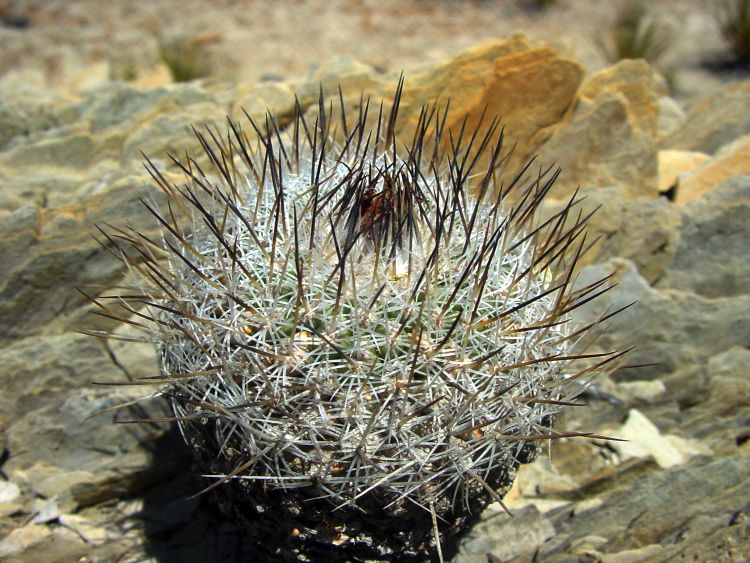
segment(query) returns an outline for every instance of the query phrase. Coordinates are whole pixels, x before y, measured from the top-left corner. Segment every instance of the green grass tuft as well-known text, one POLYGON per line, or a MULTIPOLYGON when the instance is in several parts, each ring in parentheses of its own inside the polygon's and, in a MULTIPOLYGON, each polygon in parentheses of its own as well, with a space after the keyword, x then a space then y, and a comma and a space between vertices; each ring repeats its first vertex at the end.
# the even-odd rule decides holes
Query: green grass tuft
POLYGON ((721 30, 726 40, 729 44, 735 56, 741 61, 746 62, 750 61, 750 0, 725 0, 719 5, 718 18, 721 30))
POLYGON ((627 0, 620 6, 614 23, 608 32, 595 38, 595 43, 607 60, 613 63, 625 59, 643 59, 652 64, 656 64, 670 48, 673 42, 674 36, 671 29, 658 20, 650 16, 644 3, 640 0, 627 0))
POLYGON ((208 76, 212 70, 209 57, 204 44, 198 40, 183 36, 176 36, 169 38, 159 38, 158 55, 168 68, 172 78, 176 82, 186 82, 208 76))

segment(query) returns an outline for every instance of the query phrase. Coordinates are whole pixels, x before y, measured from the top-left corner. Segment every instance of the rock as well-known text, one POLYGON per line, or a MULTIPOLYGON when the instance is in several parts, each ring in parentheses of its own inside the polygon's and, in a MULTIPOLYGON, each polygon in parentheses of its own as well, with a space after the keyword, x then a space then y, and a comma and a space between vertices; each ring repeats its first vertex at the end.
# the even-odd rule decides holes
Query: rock
POLYGON ((556 186, 556 198, 572 193, 579 186, 613 186, 622 188, 628 197, 653 197, 657 196, 658 164, 654 148, 658 132, 659 108, 658 99, 666 91, 662 78, 644 61, 623 61, 588 78, 581 87, 577 106, 572 116, 559 127, 554 134, 539 150, 545 161, 553 161, 562 168, 563 172, 556 186))
POLYGON ((295 87, 293 93, 297 95, 303 108, 317 103, 321 87, 328 96, 338 96, 338 87, 347 96, 359 98, 360 93, 388 95, 395 86, 395 79, 392 84, 385 84, 386 92, 382 91, 384 83, 371 66, 355 60, 347 55, 339 55, 321 63, 309 73, 305 80, 295 87))
POLYGON ((692 442, 673 436, 662 435, 658 428, 639 411, 631 408, 626 422, 621 428, 611 431, 610 435, 627 440, 623 442, 613 441, 609 445, 619 453, 622 459, 627 459, 633 457, 644 457, 650 455, 654 457, 660 467, 665 468, 685 463, 690 456, 711 454, 710 449, 703 447, 698 443, 692 442))
POLYGON ((661 194, 677 186, 679 177, 692 171, 710 159, 710 155, 703 153, 694 151, 674 150, 663 150, 658 152, 658 164, 659 176, 658 189, 661 194))
MULTIPOLYGON (((80 203, 81 192, 104 181, 109 183, 130 173, 137 177, 143 174, 141 150, 156 158, 165 158, 168 151, 181 155, 186 150, 193 150, 200 144, 190 130, 191 125, 213 124, 224 128, 226 107, 218 100, 223 96, 194 85, 180 85, 152 90, 140 90, 122 83, 108 83, 62 105, 59 101, 49 109, 45 123, 31 126, 24 139, 21 132, 13 132, 14 123, 19 119, 10 115, 11 135, 18 135, 24 143, 7 141, 5 150, 0 150, 0 176, 5 182, 0 193, 0 208, 14 209, 34 201, 41 207, 80 203)), ((9 108, 11 112, 19 111, 24 118, 29 111, 23 109, 31 104, 19 102, 9 108)), ((0 106, 0 124, 3 117, 0 106)))
MULTIPOLYGON (((131 380, 154 376, 160 374, 160 367, 155 346, 149 342, 138 342, 113 339, 107 341, 108 350, 115 365, 131 380)), ((114 330, 116 337, 135 338, 144 336, 135 327, 124 323, 114 330)))
POLYGON ((733 177, 739 175, 750 175, 750 135, 746 135, 721 148, 711 160, 689 170, 686 174, 680 177, 677 186, 675 201, 679 204, 686 204, 694 201, 702 197, 733 177))
POLYGON ((15 502, 19 498, 20 494, 20 490, 18 486, 14 483, 10 481, 0 481, 0 504, 6 504, 15 502))
POLYGON ((284 125, 284 121, 293 117, 295 109, 295 92, 290 84, 282 82, 267 82, 259 84, 253 83, 238 85, 235 101, 230 114, 233 120, 246 122, 245 112, 260 124, 263 124, 268 111, 279 120, 281 128, 284 125))
POLYGON ((0 541, 0 559, 5 563, 25 563, 29 561, 79 561, 90 552, 91 547, 83 542, 79 536, 67 528, 33 524, 29 524, 21 528, 17 528, 9 533, 3 541, 0 541))
POLYGON ((726 526, 733 516, 743 509, 750 495, 750 455, 738 455, 716 459, 695 456, 689 463, 646 475, 610 493, 600 507, 575 515, 563 510, 546 516, 555 527, 555 536, 538 550, 547 561, 565 560, 562 555, 572 553, 574 545, 580 545, 583 539, 595 531, 596 535, 605 538, 608 543, 596 546, 604 558, 611 554, 615 556, 631 550, 650 549, 648 553, 636 552, 629 555, 654 557, 652 545, 663 545, 659 560, 668 559, 668 555, 704 546, 703 555, 698 560, 713 559, 709 554, 723 553, 719 551, 710 552, 704 543, 706 536, 724 531, 724 537, 741 537, 726 526))
POLYGON ((605 545, 607 541, 607 539, 601 536, 594 535, 590 535, 575 541, 571 546, 575 551, 580 547, 599 548, 605 545))
MULTIPOLYGON (((141 89, 152 89, 166 87, 173 83, 170 71, 166 64, 159 63, 149 68, 145 69, 145 72, 139 72, 135 78, 131 83, 133 87, 141 89)), ((112 74, 112 70, 110 66, 110 75, 112 74)))
POLYGON ((573 515, 578 515, 588 511, 597 509, 601 507, 604 503, 603 499, 595 497, 587 499, 577 503, 576 504, 573 511, 573 515))
POLYGON ((555 470, 548 459, 538 459, 535 463, 521 466, 518 471, 511 493, 511 500, 507 503, 510 508, 514 506, 513 497, 522 498, 541 496, 553 496, 557 494, 565 493, 578 488, 578 483, 571 477, 555 470))
MULTIPOLYGON (((592 303, 580 307, 576 316, 580 321, 594 321, 604 310, 613 310, 637 301, 636 305, 608 320, 597 343, 602 349, 622 349, 633 345, 637 347, 628 355, 627 364, 657 363, 657 365, 638 369, 638 379, 651 379, 688 366, 706 362, 710 357, 733 346, 748 346, 750 342, 750 295, 716 298, 709 298, 690 292, 673 289, 653 289, 638 273, 632 262, 621 259, 612 259, 607 262, 585 268, 581 272, 578 283, 582 286, 614 273, 612 283, 618 283, 618 286, 592 303)), ((617 381, 632 377, 632 372, 624 371, 612 374, 617 381)))
POLYGON ((634 563, 650 559, 659 555, 663 550, 662 545, 653 544, 638 548, 605 555, 602 558, 602 563, 634 563))
POLYGON ((155 221, 140 201, 140 197, 148 196, 163 202, 163 197, 153 188, 145 185, 141 177, 118 182, 78 204, 43 210, 28 206, 0 219, 0 253, 3 257, 3 269, 0 273, 0 339, 17 338, 53 328, 53 321, 66 321, 80 330, 86 326, 79 319, 88 301, 75 290, 90 284, 105 286, 119 280, 124 268, 121 262, 92 238, 97 225, 111 224, 123 226, 123 218, 127 217, 132 227, 147 234, 155 232, 155 221))
POLYGON ((192 103, 188 108, 180 108, 176 111, 159 111, 158 115, 150 115, 138 123, 131 124, 122 149, 121 158, 124 163, 133 163, 140 169, 144 154, 152 158, 166 159, 168 153, 183 159, 185 154, 197 154, 200 149, 199 141, 192 131, 192 127, 206 135, 206 127, 223 132, 226 128, 226 110, 212 102, 192 103))
POLYGON ((688 108, 686 124, 659 142, 660 149, 678 149, 703 152, 713 154, 723 146, 743 135, 750 134, 750 114, 746 111, 750 104, 750 83, 735 83, 694 103, 688 108))
POLYGON ((747 259, 747 248, 750 235, 750 176, 741 176, 727 181, 706 196, 686 206, 682 214, 682 232, 671 265, 656 285, 660 288, 670 288, 693 291, 707 297, 739 296, 750 294, 750 263, 747 259))
POLYGON ((56 114, 56 108, 65 103, 64 97, 54 93, 39 94, 32 96, 0 97, 0 150, 6 150, 12 146, 25 142, 30 138, 61 125, 60 116, 56 114))
POLYGON ((86 65, 78 71, 71 74, 64 79, 58 86, 65 91, 76 92, 83 92, 97 88, 109 83, 110 79, 110 69, 109 65, 105 60, 86 65))
POLYGON ((51 531, 45 525, 31 524, 27 524, 26 526, 12 530, 4 539, 0 541, 0 559, 21 554, 23 552, 36 544, 41 543, 52 535, 51 531))
POLYGON ((92 337, 69 333, 59 336, 37 336, 17 341, 6 347, 0 359, 0 382, 14 400, 3 402, 2 411, 12 422, 5 431, 9 456, 4 470, 39 494, 54 500, 62 511, 69 512, 78 507, 121 496, 146 487, 176 470, 175 462, 166 455, 160 464, 152 466, 149 446, 162 438, 163 430, 157 425, 133 425, 126 431, 114 421, 164 416, 169 413, 163 403, 142 404, 94 417, 101 410, 142 397, 142 389, 127 387, 92 385, 92 381, 117 382, 127 377, 112 360, 105 346, 92 337), (34 448, 26 447, 33 442, 34 448))
MULTIPOLYGON (((58 503, 58 499, 54 498, 47 500, 40 498, 36 498, 33 503, 34 515, 32 522, 36 524, 45 524, 57 520, 65 509, 60 507, 58 503)), ((69 509, 74 509, 74 506, 70 506, 69 509)))
MULTIPOLYGON (((437 101, 452 103, 446 127, 457 135, 465 119, 469 129, 475 125, 484 111, 489 116, 500 116, 506 128, 508 146, 516 144, 513 158, 507 169, 512 170, 530 156, 549 133, 548 129, 557 124, 574 103, 574 98, 583 76, 583 68, 577 63, 559 55, 549 47, 533 47, 523 35, 519 34, 502 41, 488 41, 444 63, 407 78, 399 132, 411 139, 421 106, 437 101)), ((444 139, 447 148, 448 138, 444 139)))
POLYGON ((662 76, 652 68, 646 61, 625 59, 608 68, 595 73, 588 77, 581 87, 579 94, 580 99, 590 105, 595 104, 597 98, 606 92, 612 93, 624 97, 627 101, 626 107, 628 115, 628 120, 632 122, 635 128, 649 133, 653 136, 657 135, 660 111, 659 106, 660 100, 668 91, 668 87, 662 76))
POLYGON ((661 138, 679 129, 686 121, 687 117, 685 112, 681 105, 673 98, 668 96, 661 96, 658 101, 659 115, 657 129, 658 137, 661 138))
POLYGON ((506 561, 534 551, 546 540, 552 537, 555 533, 555 529, 550 522, 532 505, 516 513, 512 519, 507 517, 485 518, 476 525, 461 542, 460 552, 455 559, 455 563, 461 563, 473 561, 472 557, 479 555, 485 557, 489 556, 502 561, 506 561))
POLYGON ((652 403, 656 401, 662 394, 666 392, 666 387, 662 380, 655 380, 653 381, 643 381, 621 382, 618 385, 618 390, 628 397, 642 401, 652 403))
MULTIPOLYGON (((595 211, 594 215, 589 219, 588 240, 596 243, 581 261, 582 266, 615 257, 622 257, 633 261, 644 278, 651 283, 657 281, 671 263, 679 241, 681 221, 681 213, 666 198, 652 199, 629 199, 621 188, 598 188, 582 189, 579 194, 580 202, 576 208, 585 216, 595 211)), ((568 202, 555 199, 545 203, 541 220, 562 209, 568 202)), ((556 199, 558 194, 553 186, 552 194, 556 199)))
POLYGON ((76 532, 87 544, 94 545, 100 545, 104 543, 109 539, 107 531, 105 528, 94 525, 86 518, 82 516, 73 514, 65 514, 60 517, 60 524, 69 528, 76 532))
POLYGON ((747 367, 750 363, 750 350, 740 347, 734 347, 728 350, 710 358, 707 365, 708 385, 708 402, 717 406, 711 411, 715 416, 728 415, 734 415, 750 405, 750 382, 747 376, 747 367))
POLYGON ((665 378, 668 396, 677 401, 680 407, 679 415, 668 426, 675 429, 682 435, 697 438, 718 455, 728 455, 737 451, 737 447, 743 443, 743 435, 748 431, 747 414, 750 403, 750 387, 746 375, 750 352, 746 348, 734 346, 713 356, 704 362, 677 370, 672 374, 665 378))
POLYGON ((73 109, 79 115, 79 119, 87 123, 91 132, 96 134, 108 129, 129 129, 128 124, 142 123, 147 120, 147 114, 152 116, 168 113, 180 113, 194 104, 211 102, 211 96, 197 84, 193 83, 180 84, 156 89, 139 89, 125 83, 113 82, 89 92, 76 103, 73 109))
POLYGON ((61 468, 46 461, 40 461, 25 469, 19 469, 14 473, 17 478, 24 481, 30 489, 43 498, 50 499, 70 490, 73 486, 93 480, 93 476, 91 472, 79 469, 73 470, 66 468, 61 468))

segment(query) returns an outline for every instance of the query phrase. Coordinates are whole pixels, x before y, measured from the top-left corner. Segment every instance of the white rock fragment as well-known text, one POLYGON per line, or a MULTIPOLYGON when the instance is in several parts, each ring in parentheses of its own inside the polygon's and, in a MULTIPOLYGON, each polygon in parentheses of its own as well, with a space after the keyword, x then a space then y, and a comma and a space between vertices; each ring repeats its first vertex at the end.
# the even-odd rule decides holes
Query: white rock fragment
POLYGON ((663 381, 659 380, 653 380, 649 381, 642 381, 622 382, 618 384, 618 390, 629 397, 641 400, 647 402, 652 402, 658 397, 666 391, 666 387, 663 381))
POLYGON ((66 514, 60 516, 60 523, 76 532, 84 541, 93 545, 100 545, 106 542, 108 538, 108 534, 106 529, 92 524, 88 519, 83 516, 74 514, 66 514))
POLYGON ((636 409, 631 409, 624 425, 610 435, 625 439, 625 442, 610 442, 611 447, 615 449, 623 460, 631 458, 652 456, 661 468, 666 468, 684 463, 692 456, 702 454, 710 454, 711 452, 707 447, 697 442, 670 435, 663 435, 656 426, 646 416, 636 409))
POLYGON ((2 481, 0 484, 0 504, 8 504, 13 503, 19 498, 20 494, 20 488, 14 483, 10 481, 2 481))

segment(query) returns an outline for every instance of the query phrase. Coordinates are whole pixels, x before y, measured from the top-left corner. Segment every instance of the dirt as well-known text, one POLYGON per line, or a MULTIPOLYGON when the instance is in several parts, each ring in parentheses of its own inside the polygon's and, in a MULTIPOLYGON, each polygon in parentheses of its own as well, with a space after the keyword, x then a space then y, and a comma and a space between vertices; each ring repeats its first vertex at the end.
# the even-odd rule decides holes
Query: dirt
MULTIPOLYGON (((596 37, 610 30, 619 2, 594 0, 558 0, 546 8, 536 8, 533 0, 162 0, 153 2, 82 0, 0 0, 0 81, 12 75, 16 81, 35 80, 52 89, 75 82, 87 84, 86 77, 107 62, 110 76, 148 73, 158 62, 159 38, 181 37, 200 45, 210 56, 212 74, 235 82, 297 78, 305 75, 320 61, 344 54, 383 70, 396 71, 442 60, 484 39, 501 37, 520 31, 583 62, 590 72, 610 64, 596 46, 596 37)), ((684 100, 713 91, 730 81, 747 78, 747 73, 725 64, 731 58, 717 21, 718 2, 698 0, 664 0, 649 6, 650 12, 673 32, 671 46, 660 65, 673 83, 673 96, 684 100)))

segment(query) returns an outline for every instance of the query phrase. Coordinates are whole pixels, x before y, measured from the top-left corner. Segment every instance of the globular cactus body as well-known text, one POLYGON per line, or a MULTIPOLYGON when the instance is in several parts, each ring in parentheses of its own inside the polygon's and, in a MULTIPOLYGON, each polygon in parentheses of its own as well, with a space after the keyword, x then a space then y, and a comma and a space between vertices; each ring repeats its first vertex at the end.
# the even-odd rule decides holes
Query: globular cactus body
POLYGON ((503 497, 519 465, 534 458, 540 441, 564 435, 550 429, 553 415, 581 391, 580 381, 617 356, 609 353, 580 370, 570 362, 583 357, 572 347, 587 327, 570 328, 570 311, 602 291, 603 282, 574 291, 571 282, 575 263, 585 246, 585 219, 575 212, 575 201, 542 223, 534 215, 558 172, 523 173, 501 183, 503 133, 495 120, 449 133, 444 110, 424 108, 407 147, 395 137, 401 84, 389 113, 381 107, 374 128, 366 126, 374 112, 364 100, 355 119, 347 121, 342 100, 339 119, 321 101, 317 117, 305 119, 301 111, 284 133, 271 118, 262 128, 254 124, 255 141, 233 122, 226 136, 198 132, 208 164, 172 159, 186 174, 185 184, 172 185, 150 160, 147 167, 168 198, 167 209, 150 208, 163 227, 163 241, 120 230, 107 237, 137 276, 137 293, 121 300, 160 351, 162 374, 153 380, 172 404, 178 425, 226 510, 240 519, 272 558, 307 560, 416 559, 439 556, 442 546, 475 521, 484 506, 503 497))

